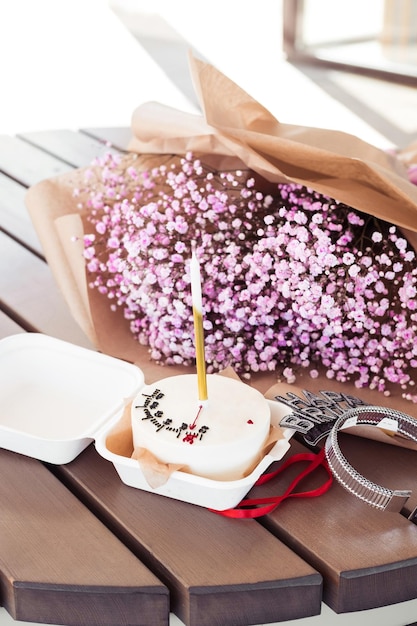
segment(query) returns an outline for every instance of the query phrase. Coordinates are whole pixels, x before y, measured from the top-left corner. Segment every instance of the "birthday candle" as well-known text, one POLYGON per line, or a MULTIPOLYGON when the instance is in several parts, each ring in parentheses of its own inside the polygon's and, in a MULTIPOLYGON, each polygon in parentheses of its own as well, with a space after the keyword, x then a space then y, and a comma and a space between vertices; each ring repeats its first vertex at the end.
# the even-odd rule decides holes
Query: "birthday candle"
POLYGON ((196 358, 197 379, 198 387, 198 396, 200 401, 208 400, 204 343, 203 316, 200 266, 193 246, 190 264, 191 289, 193 312, 196 358))

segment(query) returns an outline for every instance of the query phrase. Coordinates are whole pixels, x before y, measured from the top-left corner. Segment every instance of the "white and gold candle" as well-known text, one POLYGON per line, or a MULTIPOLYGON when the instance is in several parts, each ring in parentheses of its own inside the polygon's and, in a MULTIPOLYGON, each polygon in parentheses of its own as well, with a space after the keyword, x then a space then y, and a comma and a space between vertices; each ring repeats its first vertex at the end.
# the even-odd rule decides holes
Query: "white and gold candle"
POLYGON ((190 266, 191 288, 194 327, 194 331, 196 358, 196 363, 198 390, 198 400, 203 402, 208 399, 206 374, 205 351, 204 343, 203 312, 200 265, 193 245, 190 266))

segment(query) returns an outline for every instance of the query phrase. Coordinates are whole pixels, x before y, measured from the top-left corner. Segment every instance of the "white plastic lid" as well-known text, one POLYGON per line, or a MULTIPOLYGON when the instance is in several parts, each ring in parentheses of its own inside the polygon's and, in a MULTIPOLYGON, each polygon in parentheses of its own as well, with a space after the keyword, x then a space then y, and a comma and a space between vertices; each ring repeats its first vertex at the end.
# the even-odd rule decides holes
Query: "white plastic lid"
POLYGON ((94 440, 99 429, 124 406, 126 399, 136 394, 144 383, 144 376, 141 369, 127 362, 38 333, 24 333, 10 336, 0 341, 0 447, 27 455, 40 460, 56 464, 62 464, 71 461, 94 440))

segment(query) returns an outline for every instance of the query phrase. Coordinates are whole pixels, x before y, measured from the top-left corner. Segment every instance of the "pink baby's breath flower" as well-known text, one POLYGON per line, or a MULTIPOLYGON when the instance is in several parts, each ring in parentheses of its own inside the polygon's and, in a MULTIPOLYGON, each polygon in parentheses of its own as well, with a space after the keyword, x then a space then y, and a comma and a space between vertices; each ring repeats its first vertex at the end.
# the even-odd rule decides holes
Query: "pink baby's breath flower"
POLYGON ((218 171, 188 153, 183 157, 161 157, 161 164, 143 171, 134 155, 123 169, 122 158, 109 153, 98 159, 86 173, 84 188, 73 189, 80 209, 87 213, 87 229, 83 241, 89 287, 108 299, 111 310, 122 309, 135 340, 149 347, 150 358, 165 364, 194 365, 193 322, 189 268, 193 240, 201 263, 207 372, 217 371, 231 364, 244 378, 255 372, 275 371, 290 383, 296 382, 298 370, 307 369, 312 379, 322 374, 339 382, 352 381, 359 389, 364 386, 389 394, 391 388, 398 388, 404 398, 417 403, 412 370, 417 369, 417 274, 414 251, 395 226, 380 221, 297 184, 278 184, 274 191, 255 172, 242 168, 218 171))
POLYGON ((294 383, 296 381, 296 377, 292 369, 293 368, 287 367, 283 369, 283 375, 287 382, 290 384, 294 383))

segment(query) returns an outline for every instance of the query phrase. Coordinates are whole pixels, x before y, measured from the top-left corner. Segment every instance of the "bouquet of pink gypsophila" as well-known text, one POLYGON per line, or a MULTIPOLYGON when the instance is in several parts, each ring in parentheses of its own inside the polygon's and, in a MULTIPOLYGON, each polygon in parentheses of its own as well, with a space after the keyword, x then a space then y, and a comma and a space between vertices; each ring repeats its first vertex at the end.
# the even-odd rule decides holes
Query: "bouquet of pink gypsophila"
POLYGON ((413 379, 417 364, 417 309, 416 290, 417 272, 414 251, 398 228, 297 184, 271 184, 248 169, 215 169, 193 154, 161 160, 158 165, 142 172, 135 164, 136 155, 131 155, 130 165, 120 168, 120 157, 108 152, 85 171, 84 186, 75 190, 79 209, 85 211, 88 227, 83 238, 89 288, 99 291, 114 310, 122 309, 135 339, 149 348, 150 357, 158 363, 193 365, 195 358, 189 267, 191 245, 194 241, 202 272, 206 364, 208 373, 230 366, 247 378, 253 372, 276 371, 289 382, 294 382, 301 369, 315 378, 320 372, 339 382, 352 381, 359 388, 367 387, 387 394, 396 387, 404 398, 417 402, 413 379))

